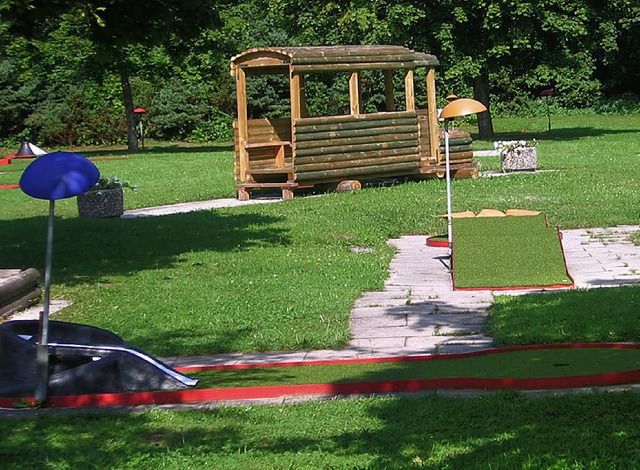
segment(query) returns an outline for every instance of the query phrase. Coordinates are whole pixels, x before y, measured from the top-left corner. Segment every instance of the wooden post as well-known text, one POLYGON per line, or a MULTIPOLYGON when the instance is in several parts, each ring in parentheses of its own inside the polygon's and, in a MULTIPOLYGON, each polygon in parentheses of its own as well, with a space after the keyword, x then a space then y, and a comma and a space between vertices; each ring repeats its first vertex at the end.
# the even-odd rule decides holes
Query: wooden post
POLYGON ((351 115, 357 115, 361 113, 361 98, 360 79, 360 75, 358 71, 352 72, 349 81, 350 105, 350 111, 351 115))
POLYGON ((305 92, 305 80, 304 75, 300 74, 299 73, 300 87, 299 97, 300 109, 300 117, 307 117, 306 97, 305 92))
POLYGON ((406 106, 406 111, 415 111, 415 104, 414 81, 414 71, 411 69, 406 69, 405 72, 405 84, 406 106))
MULTIPOLYGON (((291 132, 290 130, 292 149, 292 165, 295 160, 295 154, 296 154, 294 142, 295 134, 295 121, 303 116, 303 108, 304 104, 303 102, 304 98, 302 95, 303 78, 301 74, 294 72, 290 69, 290 100, 291 112, 290 118, 291 120, 290 124, 291 132)), ((292 178, 294 174, 289 174, 288 177, 292 178)))
POLYGON ((247 172, 249 168, 249 155, 246 146, 248 135, 248 126, 246 92, 246 77, 243 69, 239 66, 236 70, 237 107, 238 111, 238 141, 239 163, 239 179, 244 182, 247 176, 247 172))
POLYGON ((302 98, 301 94, 302 88, 302 77, 299 73, 291 72, 290 77, 290 95, 291 115, 292 127, 295 120, 302 117, 302 98))
POLYGON ((386 111, 391 112, 395 111, 394 89, 393 78, 393 70, 384 70, 385 97, 386 105, 386 111))
POLYGON ((438 127, 438 115, 436 99, 435 68, 430 67, 427 72, 426 78, 428 123, 429 127, 430 155, 436 162, 440 162, 439 155, 440 147, 438 127))

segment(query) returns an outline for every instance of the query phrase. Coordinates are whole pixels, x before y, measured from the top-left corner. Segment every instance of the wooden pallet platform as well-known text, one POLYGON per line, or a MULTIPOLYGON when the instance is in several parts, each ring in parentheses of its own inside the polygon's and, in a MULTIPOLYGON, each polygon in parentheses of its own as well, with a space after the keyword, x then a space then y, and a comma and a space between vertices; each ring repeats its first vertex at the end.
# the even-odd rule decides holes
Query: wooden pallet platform
POLYGON ((263 183, 251 182, 236 184, 235 186, 238 191, 238 199, 242 201, 250 200, 250 191, 255 189, 274 188, 282 190, 282 199, 287 200, 293 199, 294 195, 293 190, 299 186, 298 183, 289 181, 287 182, 263 183))

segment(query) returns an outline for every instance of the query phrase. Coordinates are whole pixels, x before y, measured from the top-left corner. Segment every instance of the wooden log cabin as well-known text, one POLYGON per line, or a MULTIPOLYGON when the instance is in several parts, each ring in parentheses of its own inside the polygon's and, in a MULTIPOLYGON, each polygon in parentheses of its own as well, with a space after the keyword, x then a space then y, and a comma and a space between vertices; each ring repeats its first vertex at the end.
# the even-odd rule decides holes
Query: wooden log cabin
MULTIPOLYGON (((396 177, 443 177, 445 170, 443 138, 438 125, 435 82, 435 67, 439 65, 437 58, 430 54, 418 52, 399 46, 330 46, 326 47, 270 47, 250 49, 231 59, 231 73, 236 79, 238 118, 234 123, 235 147, 235 175, 239 199, 248 200, 252 189, 280 188, 284 199, 292 198, 295 190, 350 180, 368 180, 396 177), (248 117, 247 77, 279 74, 288 78, 289 88, 290 116, 285 118, 248 117), (349 102, 346 114, 326 116, 309 116, 305 96, 305 80, 310 74, 347 73, 349 102), (377 71, 384 82, 384 110, 364 113, 362 99, 362 76, 365 71, 377 71), (414 84, 414 71, 425 67, 426 107, 417 110, 414 84), (394 89, 394 74, 403 77, 404 93, 396 93, 394 89), (404 102, 397 106, 397 96, 404 96, 404 102)), ((451 168, 454 177, 468 177, 476 174, 469 134, 454 130, 451 134, 451 168)))

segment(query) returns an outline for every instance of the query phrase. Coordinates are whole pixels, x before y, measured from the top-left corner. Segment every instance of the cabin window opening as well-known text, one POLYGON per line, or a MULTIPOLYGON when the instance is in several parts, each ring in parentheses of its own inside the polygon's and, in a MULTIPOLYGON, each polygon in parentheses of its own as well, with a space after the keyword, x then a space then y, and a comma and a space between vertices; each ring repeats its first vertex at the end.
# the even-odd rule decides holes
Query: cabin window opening
POLYGON ((350 113, 349 92, 349 73, 320 72, 314 73, 306 74, 304 78, 304 85, 307 115, 309 117, 318 117, 347 115, 350 113))
POLYGON ((427 68, 421 67, 414 70, 414 89, 416 108, 419 109, 428 109, 428 101, 426 85, 427 68))
POLYGON ((288 75, 282 74, 275 75, 248 75, 246 79, 247 84, 246 88, 247 98, 247 115, 249 119, 268 118, 279 118, 290 117, 290 91, 288 75))
POLYGON ((385 95, 385 88, 384 73, 379 70, 367 70, 362 72, 361 73, 361 84, 362 112, 365 114, 383 112, 387 110, 385 95))

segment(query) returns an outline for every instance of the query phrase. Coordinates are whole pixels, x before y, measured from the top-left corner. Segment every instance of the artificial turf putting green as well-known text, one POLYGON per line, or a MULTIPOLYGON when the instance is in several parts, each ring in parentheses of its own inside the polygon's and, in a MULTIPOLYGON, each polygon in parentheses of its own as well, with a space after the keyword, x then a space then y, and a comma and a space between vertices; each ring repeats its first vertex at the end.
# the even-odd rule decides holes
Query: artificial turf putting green
POLYGON ((529 349, 459 357, 433 356, 433 359, 417 358, 413 360, 363 362, 345 361, 333 363, 258 366, 246 368, 219 368, 207 370, 184 371, 190 376, 200 380, 198 389, 297 385, 334 383, 374 382, 468 377, 473 378, 502 379, 546 378, 593 375, 640 370, 640 348, 593 348, 529 349))
POLYGON ((453 269, 454 287, 458 289, 503 288, 566 286, 571 286, 573 282, 567 271, 561 244, 557 229, 547 226, 545 214, 532 216, 484 217, 454 219, 453 224, 453 269))

